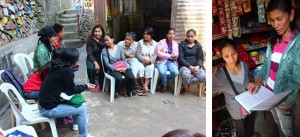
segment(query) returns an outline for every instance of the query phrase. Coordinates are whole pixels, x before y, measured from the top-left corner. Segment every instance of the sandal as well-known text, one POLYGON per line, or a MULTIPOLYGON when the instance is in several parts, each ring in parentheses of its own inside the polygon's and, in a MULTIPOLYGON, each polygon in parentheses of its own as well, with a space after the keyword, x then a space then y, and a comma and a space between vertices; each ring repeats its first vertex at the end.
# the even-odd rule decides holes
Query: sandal
POLYGON ((136 93, 138 96, 143 96, 143 91, 139 89, 138 90, 137 88, 136 93))

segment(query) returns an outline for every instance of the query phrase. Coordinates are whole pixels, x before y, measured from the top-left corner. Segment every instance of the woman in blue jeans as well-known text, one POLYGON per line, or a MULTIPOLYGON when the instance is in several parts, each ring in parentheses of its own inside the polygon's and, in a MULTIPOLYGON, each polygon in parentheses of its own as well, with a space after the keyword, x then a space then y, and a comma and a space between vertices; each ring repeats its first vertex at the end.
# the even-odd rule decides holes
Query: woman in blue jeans
POLYGON ((48 73, 48 74, 44 80, 42 86, 40 90, 39 99, 39 108, 42 115, 46 117, 53 118, 61 118, 69 116, 73 116, 73 122, 78 125, 79 133, 79 137, 86 137, 88 133, 87 124, 87 114, 86 109, 84 105, 82 105, 76 108, 76 107, 66 104, 62 103, 60 95, 63 92, 70 96, 70 95, 79 94, 85 90, 91 90, 95 88, 95 85, 91 84, 79 85, 75 85, 74 80, 74 74, 73 69, 79 67, 78 61, 79 55, 79 51, 75 48, 65 48, 61 55, 61 59, 56 59, 51 62, 51 68, 48 73))
POLYGON ((158 44, 157 45, 156 51, 157 55, 157 59, 156 63, 157 63, 156 67, 158 68, 160 75, 162 83, 162 92, 166 91, 166 88, 168 84, 169 80, 173 79, 174 78, 179 74, 177 65, 178 49, 178 43, 174 40, 175 36, 175 29, 171 28, 170 28, 167 33, 165 39, 160 40, 158 44), (171 72, 170 73, 170 75, 166 75, 167 71, 171 72))

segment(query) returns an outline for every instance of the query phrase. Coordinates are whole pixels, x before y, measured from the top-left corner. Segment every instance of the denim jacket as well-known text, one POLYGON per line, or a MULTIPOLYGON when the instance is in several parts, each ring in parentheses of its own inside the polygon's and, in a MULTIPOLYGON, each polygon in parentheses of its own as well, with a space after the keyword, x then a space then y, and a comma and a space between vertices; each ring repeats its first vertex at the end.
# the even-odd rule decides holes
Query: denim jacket
MULTIPOLYGON (((276 79, 273 91, 276 94, 286 91, 290 90, 292 93, 278 104, 278 106, 280 106, 291 107, 295 102, 296 97, 300 88, 300 56, 299 58, 300 52, 300 35, 298 31, 297 31, 295 36, 292 38, 287 47, 280 61, 278 69, 276 75, 276 79)), ((271 58, 272 51, 271 50, 271 46, 269 43, 267 50, 266 56, 262 67, 258 74, 258 78, 262 78, 263 82, 263 85, 266 85, 268 79, 270 74, 271 58)))

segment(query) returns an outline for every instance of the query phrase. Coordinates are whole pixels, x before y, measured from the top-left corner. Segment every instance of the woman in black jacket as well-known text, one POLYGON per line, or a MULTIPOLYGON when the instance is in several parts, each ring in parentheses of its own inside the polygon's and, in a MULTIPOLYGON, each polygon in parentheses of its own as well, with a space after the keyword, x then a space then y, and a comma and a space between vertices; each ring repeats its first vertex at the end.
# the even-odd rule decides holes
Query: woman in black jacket
POLYGON ((96 25, 92 30, 92 31, 86 43, 87 58, 86 59, 87 71, 89 82, 96 85, 96 87, 94 91, 100 91, 103 83, 104 77, 104 73, 101 64, 101 54, 102 50, 105 46, 104 42, 103 44, 103 40, 105 33, 104 28, 100 25, 96 25), (97 85, 95 79, 96 75, 98 75, 99 80, 97 85))
POLYGON ((82 92, 86 90, 91 90, 96 86, 92 84, 75 85, 74 80, 74 74, 73 69, 79 67, 78 61, 79 55, 79 51, 75 48, 65 48, 61 55, 61 59, 58 59, 51 61, 51 66, 49 71, 47 75, 42 84, 39 95, 39 109, 42 115, 46 117, 53 118, 61 118, 69 116, 73 116, 73 120, 74 124, 78 124, 79 137, 86 137, 88 133, 87 124, 87 114, 85 106, 83 105, 76 107, 63 103, 60 96, 62 92, 63 92, 69 96, 76 94, 80 94, 82 92))
POLYGON ((184 89, 183 94, 186 94, 187 89, 189 84, 197 83, 206 81, 206 74, 204 69, 203 68, 203 52, 202 48, 200 44, 197 40, 195 40, 196 35, 196 31, 192 29, 191 29, 187 31, 186 35, 186 39, 179 44, 179 55, 178 59, 179 65, 179 70, 183 80, 183 85, 184 89))

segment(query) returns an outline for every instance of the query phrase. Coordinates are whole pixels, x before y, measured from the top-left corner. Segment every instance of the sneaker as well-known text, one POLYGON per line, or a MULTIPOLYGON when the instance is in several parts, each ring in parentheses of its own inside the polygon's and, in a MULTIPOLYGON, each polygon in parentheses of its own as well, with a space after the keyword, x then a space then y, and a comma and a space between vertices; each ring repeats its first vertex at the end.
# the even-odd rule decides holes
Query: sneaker
POLYGON ((77 131, 78 129, 78 124, 73 124, 72 129, 73 131, 77 131))

